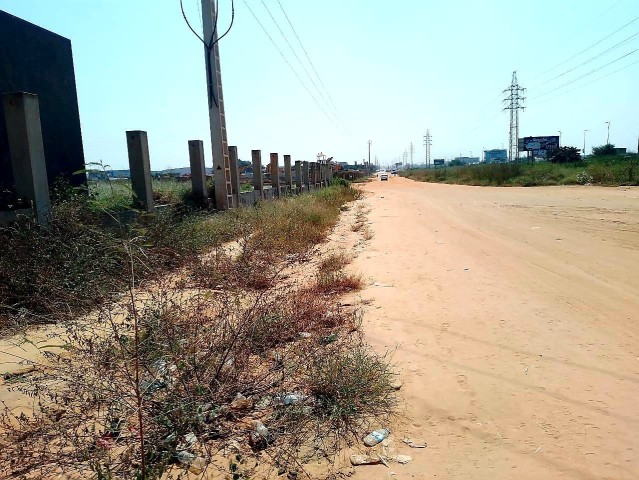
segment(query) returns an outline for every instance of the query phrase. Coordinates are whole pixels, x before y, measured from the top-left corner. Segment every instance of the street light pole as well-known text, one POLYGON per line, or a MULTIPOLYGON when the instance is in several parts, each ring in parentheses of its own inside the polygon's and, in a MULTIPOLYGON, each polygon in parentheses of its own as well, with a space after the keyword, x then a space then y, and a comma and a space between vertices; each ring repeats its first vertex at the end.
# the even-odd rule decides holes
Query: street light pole
POLYGON ((370 169, 370 153, 372 141, 370 140, 368 140, 368 169, 370 169))
POLYGON ((583 154, 584 160, 586 157, 586 132, 590 131, 587 129, 585 129, 583 133, 584 134, 583 143, 583 154))

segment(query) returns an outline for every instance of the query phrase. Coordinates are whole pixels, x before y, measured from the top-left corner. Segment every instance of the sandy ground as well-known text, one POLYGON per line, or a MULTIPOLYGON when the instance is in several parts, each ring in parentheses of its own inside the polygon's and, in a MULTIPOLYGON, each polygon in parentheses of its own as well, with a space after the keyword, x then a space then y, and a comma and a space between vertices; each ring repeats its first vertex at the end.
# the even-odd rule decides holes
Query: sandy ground
POLYGON ((413 461, 406 465, 356 467, 353 478, 536 479, 639 479, 639 206, 639 188, 559 187, 535 188, 488 188, 420 183, 394 177, 388 182, 375 181, 364 186, 373 238, 353 264, 371 283, 360 295, 375 300, 366 310, 364 327, 369 341, 379 352, 396 348, 394 359, 402 373, 403 420, 391 436, 398 453, 412 455, 413 461), (399 441, 404 436, 422 438, 429 444, 427 449, 410 449, 399 441))

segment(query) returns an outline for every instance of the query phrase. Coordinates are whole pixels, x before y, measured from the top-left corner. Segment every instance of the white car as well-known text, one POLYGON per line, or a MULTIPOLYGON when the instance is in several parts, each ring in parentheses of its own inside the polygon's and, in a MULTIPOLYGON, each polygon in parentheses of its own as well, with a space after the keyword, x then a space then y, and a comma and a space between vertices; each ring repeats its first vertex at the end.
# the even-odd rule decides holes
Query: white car
POLYGON ((388 181, 388 174, 386 173, 381 173, 380 176, 380 181, 388 181))

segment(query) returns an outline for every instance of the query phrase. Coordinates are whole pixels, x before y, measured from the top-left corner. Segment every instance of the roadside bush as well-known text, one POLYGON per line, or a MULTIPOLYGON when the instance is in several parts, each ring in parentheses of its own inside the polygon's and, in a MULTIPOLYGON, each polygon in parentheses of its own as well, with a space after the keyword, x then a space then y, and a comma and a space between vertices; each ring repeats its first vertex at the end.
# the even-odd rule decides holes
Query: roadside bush
POLYGON ((578 163, 582 161, 580 151, 577 147, 564 146, 559 148, 550 155, 548 159, 549 162, 561 164, 566 163, 578 163))
POLYGON ((331 423, 330 431, 347 432, 357 435, 362 429, 360 423, 362 419, 368 420, 386 415, 393 410, 396 399, 392 386, 393 375, 387 358, 378 356, 371 352, 370 347, 361 344, 347 350, 335 348, 329 354, 314 356, 306 372, 306 381, 309 393, 317 400, 320 416, 331 423), (357 420, 357 425, 352 421, 357 420))
POLYGON ((601 156, 615 156, 616 154, 615 145, 611 144, 604 144, 606 145, 602 145, 595 147, 593 147, 592 151, 594 156, 600 157, 601 156))

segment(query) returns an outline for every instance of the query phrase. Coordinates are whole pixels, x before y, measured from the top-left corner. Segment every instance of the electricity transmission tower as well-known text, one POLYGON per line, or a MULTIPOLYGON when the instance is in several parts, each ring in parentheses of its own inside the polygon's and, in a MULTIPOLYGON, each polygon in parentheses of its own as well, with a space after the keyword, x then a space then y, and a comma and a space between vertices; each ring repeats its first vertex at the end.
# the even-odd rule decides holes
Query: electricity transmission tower
POLYGON ((410 145, 410 167, 412 170, 413 166, 413 162, 414 152, 415 151, 413 142, 411 142, 410 145))
POLYGON ((402 157, 402 162, 405 167, 407 165, 408 151, 406 150, 404 150, 402 157))
POLYGON ((430 168, 431 162, 431 153, 432 137, 429 130, 428 128, 423 138, 423 144, 425 148, 425 159, 427 167, 430 168))
POLYGON ((509 161, 513 161, 518 158, 519 121, 519 110, 525 110, 523 103, 525 100, 523 93, 527 90, 518 84, 516 71, 513 71, 511 85, 502 92, 507 96, 502 100, 506 105, 503 110, 510 110, 509 155, 509 161))

